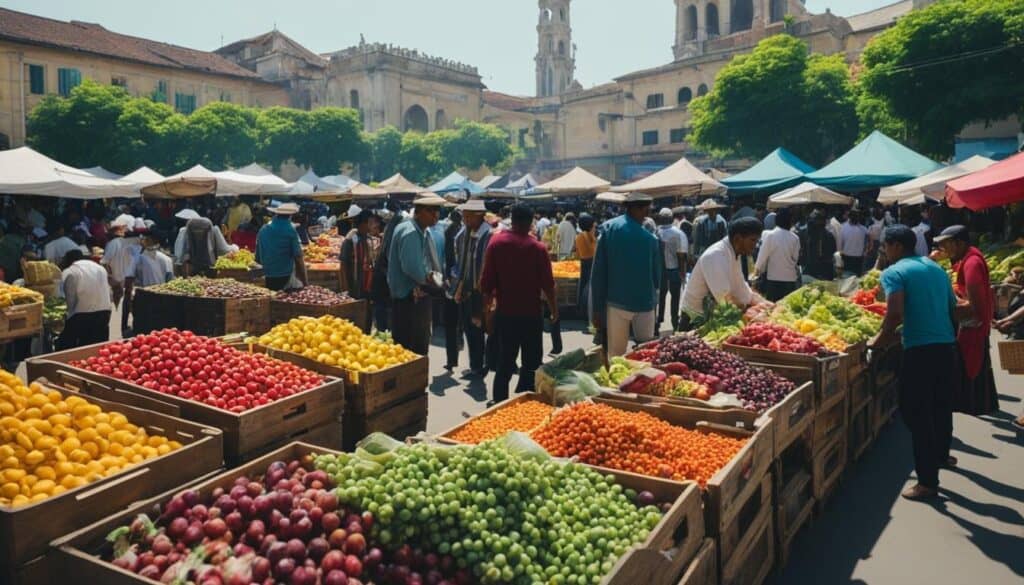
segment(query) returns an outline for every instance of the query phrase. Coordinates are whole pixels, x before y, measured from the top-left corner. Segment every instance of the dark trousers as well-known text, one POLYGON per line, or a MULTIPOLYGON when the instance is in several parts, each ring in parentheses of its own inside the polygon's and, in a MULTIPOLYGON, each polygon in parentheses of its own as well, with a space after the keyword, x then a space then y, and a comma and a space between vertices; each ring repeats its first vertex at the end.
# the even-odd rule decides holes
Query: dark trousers
POLYGON ((390 304, 386 301, 374 300, 372 303, 372 320, 375 326, 378 331, 384 331, 389 330, 389 326, 390 304))
POLYGON ((498 402, 508 399, 511 376, 518 354, 523 351, 516 392, 531 392, 534 387, 534 376, 536 369, 541 365, 543 326, 541 315, 533 317, 502 315, 498 313, 496 326, 499 343, 500 355, 498 369, 494 380, 493 399, 498 402))
POLYGON ((60 350, 71 349, 96 343, 104 342, 109 340, 109 326, 111 310, 86 313, 78 313, 67 319, 64 330, 59 337, 56 349, 60 350))
POLYGON ((459 305, 452 299, 445 298, 443 309, 443 319, 445 331, 446 365, 454 367, 458 364, 459 348, 460 334, 461 336, 460 325, 459 305))
POLYGON ((841 255, 843 262, 843 270, 859 276, 863 273, 864 256, 848 256, 844 254, 841 255))
POLYGON ((458 309, 462 328, 465 334, 467 347, 469 356, 469 366, 471 370, 482 370, 485 366, 485 333, 482 327, 482 321, 479 326, 473 323, 473 319, 474 315, 472 302, 466 301, 458 305, 458 309))
POLYGON ((135 279, 125 279, 124 294, 121 306, 121 325, 122 333, 128 329, 128 319, 132 312, 132 304, 134 291, 133 280, 135 279))
POLYGON ((795 282, 780 281, 766 280, 764 294, 766 299, 772 302, 777 302, 790 293, 796 290, 797 286, 795 282))
POLYGON ((678 328, 679 318, 682 280, 679 269, 663 269, 662 276, 659 295, 660 295, 657 317, 654 335, 656 338, 664 319, 666 300, 667 296, 671 293, 670 309, 670 320, 674 332, 678 328))
POLYGON ((409 350, 420 355, 427 355, 429 348, 432 330, 432 301, 430 296, 416 301, 411 295, 408 299, 392 299, 393 322, 392 333, 394 341, 409 350))
POLYGON ((284 290, 287 285, 290 281, 292 275, 290 275, 277 277, 265 276, 265 287, 273 291, 279 291, 284 290))
POLYGON ((933 489, 939 486, 938 470, 946 461, 949 455, 952 432, 952 406, 955 387, 960 382, 958 350, 956 344, 933 344, 904 349, 900 374, 899 407, 904 420, 911 433, 916 472, 919 484, 933 489))
POLYGON ((593 263, 593 259, 583 259, 581 262, 581 269, 580 278, 578 286, 577 303, 578 309, 586 321, 590 322, 589 313, 589 286, 593 263))
MULTIPOLYGON (((545 309, 544 314, 546 318, 542 320, 546 322, 550 333, 552 344, 551 352, 555 354, 560 354, 563 350, 563 343, 561 333, 561 319, 553 323, 550 322, 550 315, 545 303, 545 309)), ((542 323, 542 328, 546 324, 542 323)), ((541 352, 543 355, 543 350, 541 347, 541 352)))

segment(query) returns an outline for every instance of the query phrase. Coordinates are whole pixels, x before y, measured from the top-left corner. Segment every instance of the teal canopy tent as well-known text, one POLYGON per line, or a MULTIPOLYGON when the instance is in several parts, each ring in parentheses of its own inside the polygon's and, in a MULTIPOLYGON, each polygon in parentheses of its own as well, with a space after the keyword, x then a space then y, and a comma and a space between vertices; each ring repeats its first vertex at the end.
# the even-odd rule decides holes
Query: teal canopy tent
POLYGON ((814 171, 814 168, 786 149, 781 147, 776 149, 760 161, 745 171, 723 179, 719 181, 727 186, 730 194, 747 194, 757 192, 773 193, 793 186, 801 182, 806 174, 814 171))
POLYGON ((900 183, 940 169, 943 165, 919 154, 876 130, 850 150, 822 169, 806 175, 806 179, 819 185, 846 192, 853 192, 869 190, 900 183))

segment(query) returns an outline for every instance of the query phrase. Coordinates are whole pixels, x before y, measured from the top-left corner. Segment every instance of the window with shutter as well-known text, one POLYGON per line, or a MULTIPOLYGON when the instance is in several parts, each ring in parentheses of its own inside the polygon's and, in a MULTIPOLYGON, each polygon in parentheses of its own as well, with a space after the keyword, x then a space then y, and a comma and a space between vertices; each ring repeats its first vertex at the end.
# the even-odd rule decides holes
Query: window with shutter
POLYGON ((40 95, 45 93, 45 68, 41 65, 33 65, 28 65, 30 86, 30 94, 40 95))

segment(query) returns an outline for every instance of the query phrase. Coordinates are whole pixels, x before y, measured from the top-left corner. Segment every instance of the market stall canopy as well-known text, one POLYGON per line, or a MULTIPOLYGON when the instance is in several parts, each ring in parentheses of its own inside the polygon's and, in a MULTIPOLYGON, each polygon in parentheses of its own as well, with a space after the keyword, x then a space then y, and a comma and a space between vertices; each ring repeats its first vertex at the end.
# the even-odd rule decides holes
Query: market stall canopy
POLYGON ((86 171, 66 165, 43 155, 28 147, 21 147, 0 152, 0 194, 49 196, 82 199, 96 199, 114 197, 137 197, 138 194, 131 183, 123 181, 98 177, 86 171))
POLYGON ((946 202, 951 207, 966 207, 974 211, 1024 201, 1024 153, 1019 153, 979 171, 946 183, 946 202))
POLYGON ((255 163, 245 167, 213 173, 217 180, 217 195, 273 195, 286 194, 291 185, 261 166, 255 163))
POLYGON ((939 169, 933 172, 897 185, 882 188, 879 193, 878 202, 884 205, 897 203, 901 205, 914 205, 924 203, 925 198, 940 202, 945 196, 945 187, 948 182, 968 174, 982 170, 992 165, 995 161, 979 155, 975 155, 959 163, 939 169))
POLYGON ((624 193, 638 191, 654 196, 664 195, 685 196, 694 196, 718 193, 725 190, 725 185, 702 172, 694 166, 684 157, 671 165, 657 172, 642 179, 621 186, 611 187, 613 192, 624 193))
POLYGON ((876 130, 849 151, 825 167, 805 176, 806 180, 825 186, 850 192, 867 190, 897 184, 932 172, 944 166, 917 153, 876 130))
POLYGON ((301 177, 296 182, 292 183, 287 193, 288 196, 311 197, 315 198, 341 195, 345 191, 342 187, 326 181, 315 174, 313 170, 309 170, 301 177))
POLYGON ((417 194, 423 192, 425 189, 411 182, 399 173, 396 174, 378 183, 377 187, 389 194, 417 194))
POLYGON ((80 170, 100 178, 117 180, 122 178, 123 176, 106 169, 101 166, 96 166, 80 170))
POLYGON ((164 181, 165 177, 146 166, 143 166, 122 177, 120 181, 131 183, 136 191, 136 196, 140 192, 142 188, 164 181))
POLYGON ((623 204, 625 200, 625 193, 616 193, 611 191, 607 191, 597 195, 594 200, 605 203, 618 204, 623 204))
POLYGON ((803 181, 806 174, 814 171, 813 167, 786 149, 779 147, 745 171, 721 180, 731 193, 750 193, 760 191, 766 191, 770 192, 788 188, 794 186, 803 181))
POLYGON ((604 191, 610 187, 610 182, 599 177, 577 166, 565 174, 549 182, 536 186, 534 190, 539 193, 550 193, 561 196, 572 195, 582 195, 604 191))
POLYGON ((767 207, 773 209, 802 205, 814 204, 831 205, 852 205, 855 200, 851 197, 844 196, 829 189, 810 182, 804 182, 796 186, 776 194, 768 198, 767 207))
POLYGON ((530 174, 526 174, 526 175, 508 183, 505 188, 514 192, 521 192, 536 187, 538 183, 536 179, 530 174))
POLYGON ((472 195, 484 192, 484 188, 475 182, 469 179, 465 176, 457 172, 453 172, 433 185, 426 188, 429 191, 438 194, 442 194, 457 191, 465 191, 472 195))
POLYGON ((483 189, 500 188, 505 186, 509 180, 507 175, 502 176, 494 175, 487 175, 480 180, 475 182, 483 189))
POLYGON ((337 200, 350 198, 355 199, 373 199, 385 197, 388 193, 385 189, 371 187, 348 176, 341 174, 322 177, 322 181, 336 186, 341 189, 342 198, 337 200))
POLYGON ((162 181, 148 186, 141 189, 142 195, 161 198, 181 198, 201 196, 216 192, 220 186, 214 172, 200 165, 196 165, 191 168, 168 177, 162 181))
POLYGON ((711 177, 716 180, 721 182, 722 180, 733 176, 733 174, 716 168, 710 168, 707 173, 711 177))

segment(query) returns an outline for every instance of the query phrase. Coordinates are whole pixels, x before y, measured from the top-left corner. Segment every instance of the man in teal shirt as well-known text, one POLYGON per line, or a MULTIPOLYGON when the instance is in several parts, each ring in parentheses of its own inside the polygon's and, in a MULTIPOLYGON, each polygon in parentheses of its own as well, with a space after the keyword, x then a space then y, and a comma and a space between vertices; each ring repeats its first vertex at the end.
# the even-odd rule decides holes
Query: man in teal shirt
POLYGON ((388 267, 387 278, 392 300, 392 334, 395 342, 420 355, 428 353, 431 334, 432 304, 430 294, 439 290, 442 269, 430 229, 438 221, 440 208, 445 205, 445 200, 433 194, 417 198, 414 202, 414 212, 412 220, 401 223, 395 228, 388 254, 388 267))
POLYGON ((297 231, 291 222, 291 217, 300 210, 295 203, 286 203, 277 207, 268 209, 274 216, 271 222, 260 229, 257 236, 256 260, 263 266, 266 286, 271 290, 279 291, 286 288, 294 271, 297 277, 304 285, 308 282, 302 249, 297 231))
POLYGON ((626 213, 605 223, 598 241, 591 275, 592 317, 595 327, 606 331, 606 350, 609 357, 624 355, 627 348, 631 326, 637 342, 649 341, 654 332, 655 311, 658 300, 657 289, 661 281, 662 255, 659 240, 642 226, 652 202, 651 197, 641 193, 629 193, 625 199, 626 213))
POLYGON ((952 433, 952 405, 955 386, 960 381, 958 348, 955 342, 954 313, 956 302, 949 278, 943 269, 930 259, 915 254, 916 234, 905 225, 894 225, 884 231, 883 242, 886 257, 895 262, 881 274, 881 283, 887 298, 887 312, 880 332, 869 344, 873 347, 884 347, 895 340, 897 327, 902 324, 903 355, 899 381, 899 405, 902 416, 912 435, 913 452, 918 483, 902 492, 905 498, 916 500, 934 498, 938 493, 938 472, 940 468, 954 466, 957 461, 949 456, 952 433))

